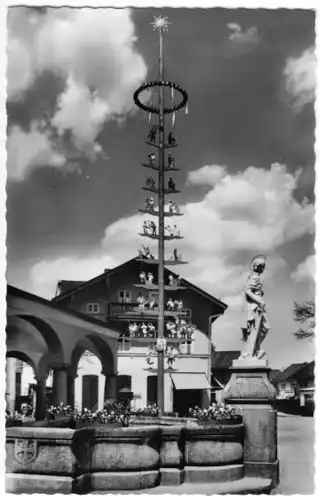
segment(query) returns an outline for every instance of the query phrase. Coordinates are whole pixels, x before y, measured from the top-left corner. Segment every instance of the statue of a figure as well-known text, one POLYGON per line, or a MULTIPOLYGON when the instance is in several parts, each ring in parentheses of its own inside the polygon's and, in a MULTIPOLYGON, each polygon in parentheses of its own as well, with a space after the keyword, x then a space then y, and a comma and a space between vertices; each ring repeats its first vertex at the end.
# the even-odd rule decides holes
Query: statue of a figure
POLYGON ((178 353, 176 349, 174 347, 168 346, 166 352, 167 362, 168 368, 174 368, 175 359, 176 359, 178 353))
POLYGON ((151 166, 155 166, 155 158, 156 158, 154 153, 150 153, 148 156, 149 160, 149 165, 151 166))
POLYGON ((176 187, 174 182, 171 176, 170 178, 169 176, 168 181, 168 190, 171 191, 175 191, 176 187))
POLYGON ((147 280, 148 284, 153 284, 154 279, 154 275, 153 274, 149 272, 147 276, 147 280))
POLYGON ((156 125, 154 125, 150 130, 148 136, 148 141, 152 143, 155 143, 157 130, 158 129, 156 125))
POLYGON ((175 161, 174 157, 170 152, 168 155, 168 168, 173 168, 175 165, 175 161))
POLYGON ((182 259, 181 254, 179 254, 177 249, 175 248, 173 252, 173 255, 170 260, 172 260, 176 262, 181 262, 182 259))
POLYGON ((151 175, 150 177, 146 179, 146 186, 151 189, 154 189, 155 187, 155 181, 153 177, 151 175))
POLYGON ((151 348, 148 352, 148 353, 145 359, 146 363, 150 366, 154 364, 154 360, 152 359, 155 353, 154 352, 151 348))
POLYGON ((145 200, 145 210, 152 212, 154 211, 155 202, 153 197, 150 197, 145 200))
POLYGON ((245 344, 241 354, 240 359, 253 358, 261 359, 265 356, 265 352, 260 348, 270 328, 268 322, 266 314, 266 306, 263 297, 263 282, 260 276, 264 271, 266 266, 267 260, 264 255, 257 255, 251 262, 251 268, 252 272, 250 275, 243 291, 248 309, 248 316, 246 325, 242 327, 243 339, 245 344))
POLYGON ((176 139, 173 135, 172 131, 170 131, 168 135, 168 145, 175 145, 176 141, 176 139))

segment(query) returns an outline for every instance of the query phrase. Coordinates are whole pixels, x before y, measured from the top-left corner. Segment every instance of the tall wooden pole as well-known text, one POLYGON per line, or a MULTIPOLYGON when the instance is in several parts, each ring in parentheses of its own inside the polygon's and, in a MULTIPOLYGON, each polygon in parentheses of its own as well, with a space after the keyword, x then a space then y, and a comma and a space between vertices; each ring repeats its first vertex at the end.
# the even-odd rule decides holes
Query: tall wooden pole
MULTIPOLYGON (((158 307, 158 339, 164 339, 164 255, 165 251, 164 246, 164 142, 165 138, 164 125, 164 88, 162 84, 159 88, 159 131, 158 135, 159 143, 159 175, 158 179, 159 201, 159 253, 158 276, 158 286, 159 290, 158 307)), ((164 412, 164 354, 163 350, 159 350, 158 354, 157 373, 157 402, 162 416, 164 412)), ((159 32, 159 77, 160 81, 164 81, 163 72, 163 32, 162 28, 159 32)))

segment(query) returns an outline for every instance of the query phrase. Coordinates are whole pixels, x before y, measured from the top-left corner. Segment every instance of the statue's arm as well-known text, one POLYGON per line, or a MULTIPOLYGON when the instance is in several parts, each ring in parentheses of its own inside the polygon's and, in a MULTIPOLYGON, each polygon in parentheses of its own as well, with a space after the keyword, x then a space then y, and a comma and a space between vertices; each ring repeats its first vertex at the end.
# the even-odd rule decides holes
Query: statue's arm
POLYGON ((264 309, 265 303, 264 305, 264 300, 259 295, 255 295, 251 290, 245 290, 245 295, 248 297, 254 302, 264 309))
POLYGON ((254 302, 261 306, 265 305, 263 300, 262 297, 258 296, 253 293, 251 289, 246 289, 245 291, 245 295, 251 299, 254 302))

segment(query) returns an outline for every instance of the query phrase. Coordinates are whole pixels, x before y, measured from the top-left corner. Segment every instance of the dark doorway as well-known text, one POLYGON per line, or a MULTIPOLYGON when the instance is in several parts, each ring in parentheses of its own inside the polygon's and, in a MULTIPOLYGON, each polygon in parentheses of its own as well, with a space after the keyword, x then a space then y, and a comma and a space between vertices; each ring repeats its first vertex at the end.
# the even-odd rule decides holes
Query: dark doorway
POLYGON ((117 394, 119 394, 119 391, 125 388, 132 389, 132 377, 128 375, 118 375, 117 380, 117 394))
POLYGON ((154 376, 148 376, 147 379, 147 404, 156 404, 157 402, 157 376, 153 375, 154 376))
POLYGON ((173 412, 179 413, 179 416, 186 416, 188 413, 188 409, 193 407, 197 405, 197 406, 201 407, 202 394, 202 390, 190 390, 192 389, 184 390, 174 390, 173 395, 173 412))
POLYGON ((98 375, 87 375, 83 376, 82 399, 82 409, 87 408, 91 410, 98 410, 98 375))

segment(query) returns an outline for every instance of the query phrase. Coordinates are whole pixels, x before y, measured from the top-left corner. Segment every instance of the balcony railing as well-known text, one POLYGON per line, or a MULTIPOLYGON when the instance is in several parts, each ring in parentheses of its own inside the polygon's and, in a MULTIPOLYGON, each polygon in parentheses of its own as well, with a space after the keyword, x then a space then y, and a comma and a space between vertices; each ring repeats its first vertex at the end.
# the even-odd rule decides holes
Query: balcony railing
MULTIPOLYGON (((136 303, 109 303, 108 319, 121 320, 158 320, 158 307, 151 309, 147 307, 144 309, 139 308, 136 303)), ((189 320, 191 319, 191 309, 184 308, 180 311, 170 311, 166 309, 164 314, 166 318, 178 317, 189 320)))
MULTIPOLYGON (((154 342, 157 338, 157 332, 153 333, 153 332, 144 333, 140 331, 134 334, 130 333, 129 335, 122 335, 119 340, 129 340, 130 342, 137 341, 150 342, 150 341, 154 342)), ((193 341, 193 334, 189 332, 183 333, 177 335, 169 332, 164 333, 164 338, 169 342, 175 342, 179 343, 187 341, 193 341)))

